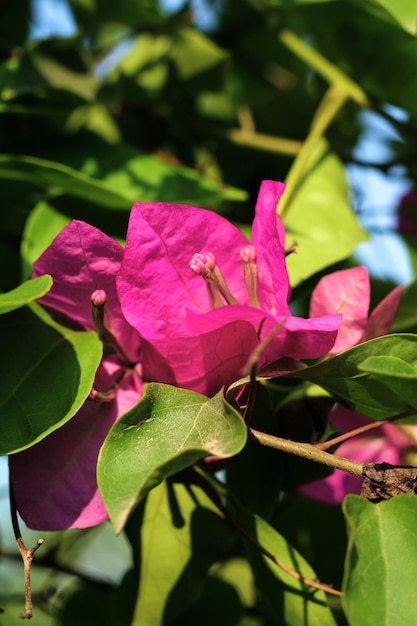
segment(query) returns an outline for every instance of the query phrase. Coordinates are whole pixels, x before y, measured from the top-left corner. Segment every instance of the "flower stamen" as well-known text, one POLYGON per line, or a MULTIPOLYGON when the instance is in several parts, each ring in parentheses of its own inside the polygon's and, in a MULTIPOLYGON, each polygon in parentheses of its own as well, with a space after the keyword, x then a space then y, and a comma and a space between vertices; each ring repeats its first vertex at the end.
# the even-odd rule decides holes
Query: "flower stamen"
POLYGON ((251 244, 241 249, 240 254, 240 258, 242 262, 244 275, 244 279, 249 298, 249 305, 260 308, 260 303, 257 294, 257 290, 258 272, 256 262, 256 250, 251 244))
POLYGON ((105 290, 98 289, 98 290, 93 291, 90 297, 92 306, 92 317, 100 340, 105 348, 113 352, 117 352, 128 365, 131 365, 131 361, 120 344, 111 326, 111 321, 106 313, 106 309, 107 295, 105 290))
POLYGON ((189 265, 190 268, 195 274, 203 276, 206 281, 208 291, 210 300, 210 304, 212 308, 217 308, 225 304, 239 304, 239 302, 233 295, 229 289, 225 279, 216 261, 214 254, 209 252, 204 254, 198 253, 193 255, 189 265))

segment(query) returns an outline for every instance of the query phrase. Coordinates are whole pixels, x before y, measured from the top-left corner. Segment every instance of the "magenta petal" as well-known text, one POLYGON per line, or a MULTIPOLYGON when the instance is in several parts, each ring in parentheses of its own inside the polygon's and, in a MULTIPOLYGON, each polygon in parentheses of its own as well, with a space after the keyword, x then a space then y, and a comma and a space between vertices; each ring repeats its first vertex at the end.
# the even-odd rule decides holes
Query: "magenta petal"
POLYGON ((290 312, 287 305, 290 290, 285 258, 285 233, 283 224, 277 212, 277 205, 280 198, 285 189, 285 183, 266 180, 262 182, 257 201, 252 230, 252 243, 256 250, 258 273, 258 295, 262 308, 274 315, 285 315, 290 312))
MULTIPOLYGON (((282 318, 283 326, 277 333, 267 348, 263 352, 259 363, 260 367, 264 367, 278 358, 286 357, 290 357, 297 360, 304 359, 316 359, 330 352, 336 338, 341 319, 341 315, 325 315, 322 317, 304 319, 300 317, 294 317, 282 318)), ((262 339, 268 331, 270 324, 269 319, 263 328, 262 339)), ((278 317, 275 323, 279 323, 278 317)))
POLYGON ((379 337, 388 334, 388 333, 397 313, 400 302, 401 296, 403 290, 403 286, 397 286, 378 304, 372 312, 368 320, 365 333, 364 340, 379 337))
POLYGON ((120 343, 129 351, 129 355, 134 361, 139 349, 139 340, 135 331, 127 322, 122 313, 116 290, 115 278, 119 270, 123 252, 122 246, 96 228, 80 221, 74 220, 62 230, 47 249, 34 264, 34 277, 47 273, 51 274, 53 279, 53 287, 39 302, 58 311, 87 329, 94 329, 92 314, 91 295, 93 291, 100 289, 106 292, 107 299, 105 307, 106 315, 106 323, 109 327, 109 322, 120 343))
POLYGON ((211 397, 224 386, 226 387, 239 378, 250 354, 257 344, 258 340, 255 330, 251 324, 245 321, 236 321, 224 325, 212 331, 193 336, 156 340, 151 343, 145 340, 142 345, 143 351, 143 375, 148 380, 155 380, 198 392, 211 397))
POLYGON ((124 314, 130 323, 146 338, 162 338, 170 334, 181 335, 184 331, 187 307, 206 312, 210 307, 206 284, 203 278, 194 274, 188 266, 195 253, 213 253, 231 291, 237 299, 247 301, 239 252, 248 242, 239 230, 222 217, 209 211, 188 206, 163 203, 138 203, 133 206, 129 223, 125 253, 120 274, 117 280, 117 287, 124 314))
POLYGON ((337 338, 330 353, 335 354, 352 346, 362 341, 366 327, 370 297, 369 275, 365 267, 361 266, 334 272, 323 277, 318 283, 313 292, 310 305, 310 317, 313 318, 327 314, 342 313, 343 317, 337 338))
MULTIPOLYGON (((139 400, 141 385, 131 373, 119 388, 114 401, 105 403, 88 400, 74 417, 63 426, 34 446, 10 457, 11 476, 18 510, 27 525, 32 528, 42 530, 58 530, 72 528, 83 528, 99 524, 108 517, 98 490, 96 479, 96 467, 99 450, 110 428, 116 420, 139 400)), ((102 390, 110 388, 112 383, 119 372, 119 368, 109 361, 103 363, 97 378, 102 390)))
POLYGON ((198 314, 192 311, 188 311, 188 328, 193 334, 203 330, 207 332, 217 328, 224 324, 239 320, 250 322, 257 336, 262 329, 261 339, 265 339, 270 332, 276 329, 275 335, 263 352, 258 366, 263 367, 284 357, 290 357, 294 359, 313 359, 327 354, 332 347, 336 337, 341 320, 341 315, 329 315, 318 318, 306 319, 289 316, 274 317, 257 308, 240 305, 232 305, 213 310, 205 314, 198 314))

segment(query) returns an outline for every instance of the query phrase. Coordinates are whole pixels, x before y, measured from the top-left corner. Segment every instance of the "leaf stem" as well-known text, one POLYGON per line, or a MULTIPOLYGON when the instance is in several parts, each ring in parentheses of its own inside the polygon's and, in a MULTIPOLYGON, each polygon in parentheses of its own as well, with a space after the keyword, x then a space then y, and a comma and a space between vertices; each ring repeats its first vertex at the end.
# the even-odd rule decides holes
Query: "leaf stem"
POLYGON ((324 78, 328 83, 336 85, 345 93, 347 97, 353 99, 360 107, 369 107, 369 101, 365 93, 358 84, 353 81, 336 66, 323 56, 319 52, 308 45, 292 31, 284 29, 279 34, 279 38, 283 44, 297 56, 324 78))
POLYGON ((227 138, 233 143, 250 148, 263 151, 281 154, 285 154, 291 156, 296 156, 301 149, 303 144, 301 141, 284 138, 255 132, 244 129, 233 128, 226 133, 227 138))
POLYGON ((322 450, 311 444, 299 442, 281 438, 249 428, 249 431, 260 444, 313 461, 363 477, 363 464, 341 457, 329 453, 322 450))

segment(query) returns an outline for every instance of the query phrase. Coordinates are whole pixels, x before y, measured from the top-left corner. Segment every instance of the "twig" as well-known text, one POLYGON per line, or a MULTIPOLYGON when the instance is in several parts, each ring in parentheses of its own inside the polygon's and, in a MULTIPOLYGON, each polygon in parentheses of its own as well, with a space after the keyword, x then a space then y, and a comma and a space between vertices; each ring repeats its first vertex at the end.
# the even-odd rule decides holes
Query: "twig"
POLYGON ((224 516, 226 520, 234 526, 239 533, 243 536, 266 557, 281 569, 289 575, 307 586, 326 592, 326 593, 341 597, 343 595, 341 591, 337 590, 330 586, 304 577, 296 571, 289 567, 266 548, 242 526, 237 518, 222 503, 218 495, 213 488, 194 468, 192 471, 193 479, 204 491, 219 510, 224 516))
POLYGON ((17 511, 12 483, 9 475, 9 484, 10 502, 11 518, 13 530, 19 551, 23 562, 25 587, 25 612, 19 615, 19 619, 31 619, 32 615, 32 609, 31 576, 31 566, 34 554, 36 551, 44 542, 43 538, 38 539, 35 545, 31 549, 27 549, 23 540, 20 529, 17 515, 17 511))
POLYGON ((314 447, 324 451, 349 439, 373 429, 377 428, 385 424, 388 424, 399 419, 413 415, 417 412, 413 409, 388 418, 370 423, 357 428, 342 434, 327 441, 315 444, 314 447))
POLYGON ((358 476, 363 477, 363 464, 325 452, 314 445, 285 439, 261 432, 251 428, 250 427, 249 431, 259 443, 263 445, 313 461, 318 462, 331 467, 345 471, 358 476))

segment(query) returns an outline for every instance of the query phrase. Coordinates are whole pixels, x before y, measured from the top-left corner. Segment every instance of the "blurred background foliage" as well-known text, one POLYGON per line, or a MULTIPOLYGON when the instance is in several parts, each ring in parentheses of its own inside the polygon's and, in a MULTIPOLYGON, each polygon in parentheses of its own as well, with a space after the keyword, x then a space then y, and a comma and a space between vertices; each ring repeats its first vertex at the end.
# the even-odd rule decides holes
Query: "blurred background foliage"
POLYGON ((6 0, 0 6, 0 90, 0 171, 2 194, 0 287, 7 290, 22 278, 18 251, 27 217, 41 205, 66 216, 86 219, 114 235, 123 238, 129 210, 133 200, 161 200, 189 203, 221 211, 241 223, 249 223, 260 180, 268 178, 284 180, 311 128, 312 120, 330 84, 346 87, 348 96, 323 131, 331 154, 347 165, 359 161, 355 151, 363 129, 362 111, 371 110, 390 124, 398 139, 388 138, 389 156, 385 161, 375 155, 373 166, 384 174, 413 180, 416 174, 415 125, 416 106, 415 89, 417 54, 412 9, 398 8, 394 2, 331 0, 320 2, 233 0, 184 5, 168 12, 155 0, 138 1, 72 0, 67 4, 74 34, 38 39, 30 38, 33 5, 27 0, 18 3, 6 0), (197 24, 202 11, 211 15, 206 33, 197 24), (398 107, 404 115, 393 115, 394 107, 398 107))
MULTIPOLYGON (((357 244, 367 238, 358 218, 372 235, 397 223, 391 215, 404 190, 412 190, 417 177, 417 10, 414 0, 213 0, 202 3, 185 2, 176 8, 150 0, 68 0, 66 4, 73 27, 69 36, 31 37, 36 2, 5 0, 0 4, 0 290, 8 291, 30 275, 31 263, 71 218, 84 219, 122 241, 132 202, 146 200, 181 202, 212 209, 232 218, 248 233, 261 179, 288 180, 288 202, 282 210, 290 242, 296 238, 301 252, 288 258, 296 305, 302 312, 321 271, 350 264, 357 244), (362 196, 370 170, 397 186, 395 200, 380 198, 381 207, 371 204, 362 196), (383 127, 371 155, 359 150, 371 114, 383 127), (366 181, 349 190, 345 179, 354 171, 366 181)), ((51 536, 34 572, 35 624, 119 624, 107 608, 110 594, 132 562, 123 536, 117 540, 103 528, 51 536), (104 553, 104 564, 96 561, 104 553)), ((345 540, 341 512, 295 497, 276 524, 306 556, 320 577, 340 584, 345 540)), ((238 594, 226 606, 239 606, 238 615, 224 615, 225 623, 246 626, 273 623, 267 615, 256 615, 251 574, 244 562, 237 559, 209 581, 219 593, 237 593, 226 583, 231 572, 240 580, 238 594), (243 605, 245 618, 238 617, 243 605)), ((0 621, 3 626, 19 623, 21 572, 7 538, 2 544, 0 604, 13 608, 0 621)), ((404 210, 408 221, 400 234, 413 268, 417 264, 414 199, 411 194, 404 210)), ((414 300, 415 286, 411 285, 396 323, 400 331, 417 328, 414 300)), ((374 281, 372 294, 376 301, 390 288, 383 281, 374 281)), ((189 614, 187 623, 203 623, 202 617, 189 614)))

